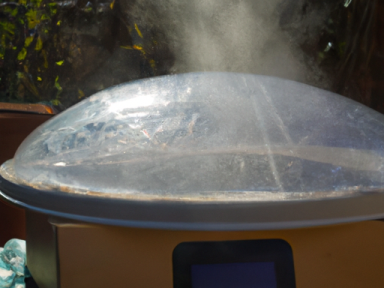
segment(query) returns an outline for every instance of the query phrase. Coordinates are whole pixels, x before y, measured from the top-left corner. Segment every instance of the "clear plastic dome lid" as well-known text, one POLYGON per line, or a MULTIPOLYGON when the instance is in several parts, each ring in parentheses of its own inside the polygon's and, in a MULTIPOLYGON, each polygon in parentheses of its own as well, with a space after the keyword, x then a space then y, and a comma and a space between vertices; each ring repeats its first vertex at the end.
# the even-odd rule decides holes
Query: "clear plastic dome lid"
POLYGON ((142 199, 166 199, 196 201, 227 201, 248 200, 265 201, 336 197, 380 189, 384 187, 384 116, 341 96, 302 84, 275 78, 233 73, 196 73, 161 77, 120 85, 98 93, 66 111, 40 127, 29 136, 19 148, 14 159, 2 166, 1 175, 13 182, 45 190, 81 193, 117 198, 142 199))
POLYGON ((368 218, 384 215, 383 195, 384 179, 384 116, 360 104, 330 92, 295 82, 271 77, 231 73, 192 73, 154 78, 121 85, 102 91, 74 106, 36 129, 20 146, 14 158, 2 165, 0 173, 3 178, 21 187, 32 187, 34 192, 10 193, 11 189, 0 188, 4 193, 39 206, 43 200, 46 209, 75 213, 73 205, 81 195, 86 204, 79 205, 77 212, 121 220, 144 219, 155 221, 164 216, 164 223, 196 208, 185 222, 204 222, 208 213, 215 223, 226 221, 261 223, 273 223, 321 220, 318 225, 337 219, 368 218), (87 199, 96 198, 105 203, 146 203, 152 205, 174 203, 179 212, 172 214, 168 208, 156 214, 146 206, 136 210, 122 206, 112 215, 117 204, 102 212, 104 205, 94 206, 87 199), (224 210, 216 215, 214 211, 232 203, 239 204, 232 214, 224 210), (58 200, 55 209, 45 197, 57 197, 69 200, 67 204, 58 200), (47 191, 38 200, 37 191, 47 191), (327 200, 338 199, 337 206, 327 200), (307 203, 299 209, 296 203, 307 203), (291 205, 288 210, 283 210, 283 205, 291 205), (257 212, 259 216, 249 216, 257 212))

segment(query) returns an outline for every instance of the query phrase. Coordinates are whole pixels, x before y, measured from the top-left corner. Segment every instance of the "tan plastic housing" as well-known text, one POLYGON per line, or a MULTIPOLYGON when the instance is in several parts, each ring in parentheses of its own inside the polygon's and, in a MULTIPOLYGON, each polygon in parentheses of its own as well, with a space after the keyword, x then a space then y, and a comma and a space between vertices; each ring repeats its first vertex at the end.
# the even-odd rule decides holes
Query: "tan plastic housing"
POLYGON ((384 284, 384 222, 378 221, 370 221, 358 223, 302 229, 275 231, 235 232, 210 232, 176 231, 141 229, 88 225, 64 224, 57 224, 58 238, 58 251, 60 262, 60 274, 61 288, 107 287, 156 288, 173 288, 172 255, 173 250, 180 242, 193 241, 214 241, 256 239, 284 239, 291 245, 293 252, 296 281, 296 288, 359 288, 363 287, 382 288, 384 284))

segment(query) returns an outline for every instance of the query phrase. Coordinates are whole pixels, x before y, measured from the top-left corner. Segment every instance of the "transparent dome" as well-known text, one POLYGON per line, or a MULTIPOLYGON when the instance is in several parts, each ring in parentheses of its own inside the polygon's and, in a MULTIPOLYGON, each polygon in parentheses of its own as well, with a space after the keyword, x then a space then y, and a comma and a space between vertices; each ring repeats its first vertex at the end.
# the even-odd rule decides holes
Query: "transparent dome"
POLYGON ((332 199, 354 199, 358 196, 381 194, 384 184, 384 116, 356 102, 330 92, 295 82, 272 77, 231 73, 191 73, 147 79, 117 86, 100 92, 65 111, 35 130, 20 146, 13 160, 6 162, 1 169, 2 177, 13 183, 58 195, 83 195, 91 197, 136 201, 198 203, 271 203, 314 201, 332 199))
POLYGON ((100 196, 127 198, 141 198, 184 199, 200 201, 225 200, 270 200, 335 197, 379 189, 384 186, 384 149, 384 116, 340 96, 302 84, 274 78, 232 73, 200 73, 161 77, 118 86, 96 94, 53 119, 36 130, 19 148, 14 160, 4 166, 14 168, 12 176, 15 181, 39 189, 96 194, 100 196))

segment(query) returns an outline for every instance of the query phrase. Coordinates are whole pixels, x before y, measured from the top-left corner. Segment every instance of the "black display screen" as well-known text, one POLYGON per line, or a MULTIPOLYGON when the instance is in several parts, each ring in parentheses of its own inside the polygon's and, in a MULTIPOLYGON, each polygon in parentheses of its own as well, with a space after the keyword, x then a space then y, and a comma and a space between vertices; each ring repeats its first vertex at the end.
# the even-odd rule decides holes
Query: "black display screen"
POLYGON ((174 288, 267 288, 295 288, 295 280, 292 251, 290 246, 286 241, 277 239, 271 239, 269 240, 220 241, 214 242, 187 242, 179 244, 174 250, 173 257, 174 288))
POLYGON ((276 275, 274 262, 253 262, 249 263, 235 263, 191 265, 191 274, 192 288, 272 288, 276 288, 276 275))

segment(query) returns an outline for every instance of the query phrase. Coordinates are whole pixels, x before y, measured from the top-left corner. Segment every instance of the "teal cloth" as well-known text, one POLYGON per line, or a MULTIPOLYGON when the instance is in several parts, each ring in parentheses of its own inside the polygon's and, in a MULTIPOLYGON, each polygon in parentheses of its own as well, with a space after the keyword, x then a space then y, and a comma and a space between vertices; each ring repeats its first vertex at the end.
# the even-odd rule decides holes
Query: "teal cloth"
POLYGON ((0 288, 25 288, 24 280, 26 267, 26 242, 23 240, 15 239, 11 239, 5 244, 4 248, 0 248, 0 288))

